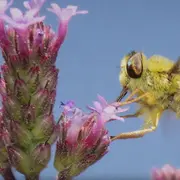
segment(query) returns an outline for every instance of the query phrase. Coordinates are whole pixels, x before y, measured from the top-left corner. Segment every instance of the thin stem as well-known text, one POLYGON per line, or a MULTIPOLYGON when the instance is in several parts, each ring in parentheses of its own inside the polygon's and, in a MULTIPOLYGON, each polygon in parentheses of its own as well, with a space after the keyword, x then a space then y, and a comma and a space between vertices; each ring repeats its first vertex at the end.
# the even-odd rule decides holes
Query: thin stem
POLYGON ((10 167, 9 167, 5 169, 2 175, 4 179, 5 180, 16 180, 16 179, 10 167))
POLYGON ((25 179, 28 180, 39 180, 39 175, 33 175, 27 176, 26 174, 25 179))
POLYGON ((65 170, 60 173, 58 175, 56 180, 72 180, 72 178, 69 174, 69 170, 65 170))

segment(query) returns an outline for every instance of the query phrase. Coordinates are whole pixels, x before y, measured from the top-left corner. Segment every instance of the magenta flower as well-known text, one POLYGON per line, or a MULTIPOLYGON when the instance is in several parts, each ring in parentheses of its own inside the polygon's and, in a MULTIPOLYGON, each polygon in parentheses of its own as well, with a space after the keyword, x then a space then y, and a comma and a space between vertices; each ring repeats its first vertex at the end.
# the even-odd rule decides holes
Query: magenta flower
POLYGON ((10 0, 9 4, 7 0, 1 0, 0 3, 0 14, 2 14, 12 5, 13 1, 14 0, 10 0))
POLYGON ((160 169, 154 169, 152 172, 152 178, 150 179, 155 180, 179 180, 180 178, 180 169, 177 169, 167 164, 168 165, 164 165, 164 167, 160 169))
POLYGON ((58 19, 59 17, 60 24, 58 30, 58 36, 56 40, 54 42, 52 49, 52 51, 57 51, 61 45, 64 40, 64 38, 67 32, 67 26, 72 16, 74 16, 78 14, 86 14, 89 12, 87 11, 77 11, 78 6, 68 6, 65 8, 60 8, 56 3, 52 3, 51 6, 52 7, 47 9, 57 15, 58 19))
POLYGON ((119 120, 124 121, 124 119, 123 118, 116 115, 116 114, 127 111, 128 109, 129 108, 123 109, 119 107, 116 107, 112 105, 109 105, 107 102, 102 96, 98 95, 99 103, 98 101, 94 101, 94 108, 89 106, 87 107, 90 109, 100 114, 101 114, 101 115, 105 122, 106 121, 115 120, 119 120))
POLYGON ((39 17, 35 17, 36 13, 37 15, 38 9, 36 8, 32 9, 28 11, 24 14, 22 13, 20 9, 16 8, 11 8, 10 11, 12 18, 8 17, 10 16, 5 15, 5 14, 0 16, 0 18, 9 24, 13 27, 19 29, 25 29, 29 26, 36 23, 43 21, 45 18, 45 16, 39 17))
POLYGON ((65 8, 60 8, 57 4, 53 3, 51 5, 52 8, 48 8, 48 10, 56 14, 61 22, 64 22, 68 23, 68 22, 71 18, 71 17, 76 15, 79 14, 86 14, 89 12, 84 10, 82 11, 77 11, 77 8, 79 7, 70 5, 65 8))
MULTIPOLYGON (((45 168, 46 168, 51 156, 51 145, 56 141, 60 128, 56 123, 53 115, 53 111, 56 95, 56 89, 59 71, 55 65, 57 54, 66 36, 68 23, 66 20, 66 30, 63 26, 64 21, 60 22, 59 30, 57 35, 50 26, 43 23, 45 16, 40 16, 39 12, 45 0, 32 0, 23 2, 27 10, 28 11, 24 12, 17 8, 10 8, 10 16, 6 14, 7 11, 13 1, 0 0, 0 46, 4 60, 4 64, 1 66, 0 89, 0 93, 2 101, 2 109, 0 113, 0 171, 5 179, 15 179, 11 171, 11 167, 13 167, 24 175, 28 179, 38 180, 40 172, 45 168)), ((68 111, 73 108, 73 102, 67 102, 66 106, 71 107, 65 111, 68 111)), ((70 13, 72 17, 76 14, 76 10, 70 13)))
POLYGON ((45 1, 46 0, 31 0, 29 1, 24 1, 24 3, 23 3, 25 8, 29 10, 31 9, 38 8, 40 10, 45 1))
POLYGON ((70 104, 66 104, 60 120, 60 134, 58 139, 56 152, 54 164, 55 168, 60 172, 59 180, 63 171, 67 172, 68 176, 73 177, 78 175, 88 167, 93 164, 104 156, 108 151, 108 147, 111 141, 107 130, 105 127, 105 123, 112 119, 117 119, 124 120, 116 115, 117 114, 125 111, 128 109, 122 109, 118 108, 117 111, 112 105, 107 103, 107 102, 102 96, 98 96, 100 102, 94 102, 94 108, 90 108, 92 112, 88 113, 84 112, 80 109, 70 104))

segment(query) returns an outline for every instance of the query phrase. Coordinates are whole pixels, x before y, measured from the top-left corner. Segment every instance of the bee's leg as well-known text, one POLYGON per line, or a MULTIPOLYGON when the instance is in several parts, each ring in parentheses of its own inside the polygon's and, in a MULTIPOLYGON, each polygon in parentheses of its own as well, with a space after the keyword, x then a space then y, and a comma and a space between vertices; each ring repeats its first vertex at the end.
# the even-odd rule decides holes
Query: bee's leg
POLYGON ((142 107, 139 108, 141 109, 138 109, 135 113, 122 116, 119 117, 126 118, 137 117, 143 114, 144 112, 144 108, 142 107))
MULTIPOLYGON (((120 94, 116 100, 116 102, 119 102, 123 99, 124 95, 125 97, 128 91, 128 88, 127 87, 123 87, 123 88, 120 94)), ((127 98, 125 101, 127 101, 131 100, 133 96, 137 94, 140 90, 139 89, 135 89, 127 98)))
POLYGON ((127 98, 125 101, 133 100, 132 99, 132 97, 136 95, 140 90, 139 89, 135 89, 127 98))
POLYGON ((133 103, 134 102, 136 102, 149 95, 149 93, 144 93, 144 94, 133 99, 127 101, 121 102, 119 102, 119 106, 121 106, 133 103))
POLYGON ((125 116, 121 116, 119 117, 126 118, 137 117, 142 114, 141 110, 138 110, 138 111, 132 114, 124 115, 125 116))
POLYGON ((122 133, 116 136, 111 136, 111 141, 113 141, 119 139, 125 139, 138 138, 143 137, 145 134, 155 131, 158 125, 161 113, 161 112, 158 111, 155 116, 155 118, 156 119, 152 120, 153 125, 149 128, 144 129, 130 132, 124 133, 122 133))

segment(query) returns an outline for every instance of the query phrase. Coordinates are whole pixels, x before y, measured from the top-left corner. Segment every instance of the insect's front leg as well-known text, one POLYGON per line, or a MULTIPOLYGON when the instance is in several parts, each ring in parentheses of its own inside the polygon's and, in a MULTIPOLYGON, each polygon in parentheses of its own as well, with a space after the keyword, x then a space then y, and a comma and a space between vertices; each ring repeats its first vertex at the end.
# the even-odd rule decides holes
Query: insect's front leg
POLYGON ((143 137, 145 134, 152 132, 157 128, 157 126, 153 126, 153 127, 147 129, 134 131, 126 133, 122 133, 116 136, 111 136, 111 141, 113 141, 119 139, 130 139, 143 137))
MULTIPOLYGON (((125 97, 128 91, 128 88, 127 87, 123 87, 123 88, 120 94, 116 100, 116 102, 119 102, 123 99, 124 95, 125 97)), ((135 89, 127 98, 125 101, 133 100, 132 99, 132 97, 136 95, 140 90, 139 89, 135 89)))
POLYGON ((132 98, 130 99, 126 98, 129 99, 123 102, 116 102, 120 104, 118 105, 121 106, 127 105, 132 103, 137 102, 144 98, 145 97, 149 96, 149 93, 147 92, 133 99, 132 98))
POLYGON ((144 129, 130 132, 124 133, 122 133, 116 136, 111 136, 111 141, 113 141, 119 139, 125 139, 138 138, 143 137, 145 134, 155 131, 158 126, 159 120, 162 112, 161 111, 157 111, 155 115, 152 111, 153 116, 152 117, 154 116, 154 119, 151 119, 152 125, 151 127, 144 129))
POLYGON ((141 115, 142 113, 143 115, 142 109, 141 107, 138 111, 132 114, 125 115, 123 116, 119 116, 123 118, 128 118, 137 117, 141 115))

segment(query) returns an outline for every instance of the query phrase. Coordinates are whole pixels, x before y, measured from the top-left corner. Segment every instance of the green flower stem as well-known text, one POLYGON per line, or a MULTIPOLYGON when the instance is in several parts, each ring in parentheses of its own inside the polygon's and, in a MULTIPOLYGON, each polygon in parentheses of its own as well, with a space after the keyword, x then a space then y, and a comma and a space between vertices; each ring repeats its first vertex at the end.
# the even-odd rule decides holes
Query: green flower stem
POLYGON ((16 180, 16 179, 10 167, 8 168, 5 170, 4 169, 4 173, 2 175, 4 179, 5 180, 16 180))
POLYGON ((57 180, 71 180, 74 178, 69 175, 69 170, 65 170, 63 171, 62 172, 58 174, 57 180))
POLYGON ((39 180, 39 174, 37 175, 31 176, 33 175, 29 176, 25 176, 25 179, 28 180, 39 180))

